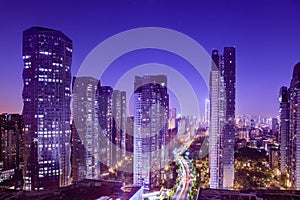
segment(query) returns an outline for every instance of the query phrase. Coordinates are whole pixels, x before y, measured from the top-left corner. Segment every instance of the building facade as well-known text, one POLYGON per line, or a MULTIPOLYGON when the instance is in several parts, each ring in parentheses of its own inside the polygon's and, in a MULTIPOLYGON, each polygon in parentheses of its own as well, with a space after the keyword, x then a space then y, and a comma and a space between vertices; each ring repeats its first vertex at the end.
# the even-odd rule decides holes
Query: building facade
POLYGON ((224 90, 223 79, 221 79, 221 72, 219 66, 219 61, 220 57, 217 50, 214 50, 212 54, 212 65, 210 77, 210 114, 209 137, 209 156, 210 178, 210 188, 216 189, 220 188, 222 184, 221 173, 221 156, 222 152, 221 145, 222 128, 224 124, 224 100, 223 98, 224 94, 224 90))
POLYGON ((168 128, 169 104, 169 96, 167 90, 167 77, 163 75, 148 75, 142 77, 136 76, 134 84, 134 158, 134 185, 143 186, 145 190, 150 190, 154 188, 159 184, 161 175, 161 170, 165 165, 166 153, 163 147, 165 146, 165 135, 168 128))
POLYGON ((0 117, 0 171, 6 171, 4 170, 14 169, 18 168, 20 163, 23 159, 22 155, 23 147, 23 136, 22 138, 23 121, 22 116, 18 114, 1 114, 0 117))
POLYGON ((100 87, 99 100, 98 99, 99 107, 99 118, 98 116, 101 131, 103 136, 104 136, 100 142, 100 158, 102 166, 103 171, 107 171, 109 167, 110 167, 116 164, 113 161, 112 148, 113 150, 112 135, 112 99, 113 89, 109 86, 102 86, 100 87))
POLYGON ((209 153, 210 165, 210 187, 215 189, 220 188, 229 189, 233 188, 234 174, 234 155, 235 133, 235 47, 225 47, 223 55, 219 55, 218 50, 213 50, 212 55, 212 67, 210 81, 210 134, 209 138, 210 142, 210 149, 209 153))
POLYGON ((133 151, 134 141, 134 136, 133 138, 134 132, 134 118, 133 116, 129 116, 127 117, 126 126, 126 152, 130 155, 132 155, 133 151))
POLYGON ((169 110, 169 122, 168 129, 175 129, 176 127, 176 108, 173 108, 169 110))
POLYGON ((236 62, 235 49, 234 47, 225 47, 223 55, 223 75, 224 79, 225 99, 225 125, 223 128, 223 152, 222 156, 223 168, 223 188, 228 189, 232 189, 234 181, 234 156, 235 134, 235 84, 236 80, 235 75, 236 62))
POLYGON ((24 190, 38 190, 53 187, 62 187, 70 184, 70 176, 71 168, 70 159, 71 151, 70 142, 71 132, 70 127, 71 75, 72 47, 72 41, 60 31, 39 27, 31 27, 23 32, 23 59, 24 63, 23 78, 24 87, 23 88, 23 101, 24 141, 25 145, 24 162, 25 165, 24 170, 24 190))
POLYGON ((83 179, 100 179, 100 161, 99 157, 100 141, 100 127, 98 118, 99 116, 99 106, 98 104, 100 88, 100 81, 94 78, 90 77, 74 77, 72 87, 72 156, 72 171, 76 182, 83 179))
POLYGON ((288 88, 284 86, 280 88, 279 100, 280 104, 280 151, 280 168, 281 174, 285 174, 290 173, 289 170, 288 166, 290 166, 290 158, 288 150, 289 150, 289 129, 290 123, 289 125, 290 119, 290 110, 289 93, 288 88))
POLYGON ((291 82, 289 92, 290 90, 290 130, 288 142, 289 143, 289 147, 288 152, 291 159, 291 161, 288 161, 288 168, 290 168, 290 172, 289 177, 291 177, 292 186, 295 190, 299 190, 300 188, 300 133, 300 129, 298 128, 300 125, 300 103, 299 105, 300 99, 300 67, 300 63, 299 63, 294 66, 293 76, 291 82))
POLYGON ((209 99, 205 99, 205 109, 204 122, 205 126, 209 127, 208 126, 210 123, 210 101, 209 99))
POLYGON ((126 100, 126 93, 125 91, 113 90, 112 97, 112 134, 113 152, 112 152, 114 163, 116 164, 126 157, 126 111, 127 107, 126 100))

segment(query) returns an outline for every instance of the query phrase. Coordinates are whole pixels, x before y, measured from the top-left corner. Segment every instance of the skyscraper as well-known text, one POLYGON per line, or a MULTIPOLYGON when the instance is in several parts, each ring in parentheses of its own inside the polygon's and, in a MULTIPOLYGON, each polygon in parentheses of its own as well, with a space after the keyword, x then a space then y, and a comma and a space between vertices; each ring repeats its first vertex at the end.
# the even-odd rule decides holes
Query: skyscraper
POLYGON ((130 152, 129 155, 133 155, 130 153, 133 153, 133 146, 134 138, 133 140, 134 130, 134 118, 133 116, 129 116, 127 117, 126 126, 126 152, 130 152))
POLYGON ((114 90, 112 94, 112 143, 115 145, 112 150, 113 150, 113 157, 114 163, 120 162, 121 160, 125 158, 126 154, 126 108, 127 110, 126 103, 126 92, 124 91, 114 90))
POLYGON ((99 115, 99 104, 98 104, 100 88, 100 81, 92 77, 74 77, 72 85, 72 130, 72 150, 73 150, 72 154, 73 164, 72 169, 73 175, 76 181, 86 178, 87 179, 100 179, 100 162, 99 158, 100 136, 101 133, 99 127, 100 127, 98 119, 99 115), (81 152, 74 152, 79 151, 81 152))
POLYGON ((221 155, 222 151, 221 150, 222 129, 224 124, 224 97, 223 99, 224 93, 224 85, 223 80, 221 77, 221 71, 219 67, 219 61, 220 57, 217 50, 213 50, 212 55, 212 65, 210 77, 210 114, 209 137, 209 156, 210 178, 210 188, 216 189, 221 187, 222 183, 221 174, 221 155))
POLYGON ((223 167, 223 188, 229 189, 233 189, 234 175, 234 156, 235 134, 235 81, 236 83, 235 76, 235 69, 236 65, 235 56, 235 47, 225 47, 223 55, 223 75, 224 79, 225 99, 225 103, 226 103, 225 107, 226 112, 225 113, 225 125, 223 128, 223 139, 222 143, 223 149, 222 157, 223 167))
POLYGON ((137 76, 136 75, 134 85, 134 162, 134 185, 143 185, 144 189, 148 190, 153 189, 160 180, 160 170, 164 167, 166 156, 165 151, 163 148, 165 144, 165 136, 168 126, 169 98, 167 91, 167 77, 163 75, 149 75, 141 77, 137 76))
POLYGON ((71 125, 71 180, 72 178, 71 182, 74 183, 75 183, 81 180, 85 177, 84 169, 85 169, 84 157, 85 157, 84 153, 86 150, 83 143, 82 142, 81 138, 78 133, 74 120, 72 120, 71 125))
POLYGON ((38 190, 50 187, 69 186, 71 169, 70 160, 70 138, 71 134, 70 125, 70 104, 71 96, 70 92, 71 76, 72 46, 72 41, 60 31, 39 27, 31 27, 23 32, 23 59, 24 63, 23 78, 24 85, 23 90, 23 100, 24 104, 23 109, 24 133, 25 150, 24 157, 25 166, 24 171, 24 190, 38 190))
POLYGON ((114 165, 113 161, 112 148, 113 150, 112 135, 112 97, 113 89, 109 86, 102 86, 100 87, 99 100, 98 99, 99 107, 99 117, 98 117, 101 130, 102 133, 105 137, 105 139, 100 141, 100 159, 104 170, 108 170, 106 166, 110 167, 114 165))
POLYGON ((169 110, 169 124, 168 129, 172 129, 176 128, 176 108, 173 108, 169 110))
POLYGON ((212 55, 212 65, 210 85, 210 106, 211 104, 210 113, 211 111, 210 118, 210 157, 209 155, 210 163, 210 188, 223 188, 228 189, 233 188, 234 172, 234 155, 235 133, 235 47, 225 47, 223 55, 219 55, 218 50, 213 50, 212 55))
POLYGON ((300 84, 299 86, 300 80, 300 62, 294 66, 294 68, 293 75, 290 86, 290 127, 289 142, 288 140, 289 146, 289 150, 288 150, 291 160, 290 164, 288 161, 288 169, 289 167, 291 172, 290 176, 292 179, 292 185, 295 190, 299 190, 300 188, 300 133, 300 129, 298 128, 300 125, 300 110, 299 106, 300 98, 300 84))
POLYGON ((290 114, 290 110, 289 93, 288 88, 284 86, 280 88, 279 100, 280 104, 280 111, 279 109, 280 115, 280 164, 280 168, 281 174, 285 174, 290 173, 288 169, 288 166, 290 166, 290 155, 288 149, 289 151, 289 130, 290 126, 289 122, 290 114))
POLYGON ((14 169, 18 167, 22 158, 23 140, 22 137, 22 133, 23 123, 22 116, 18 114, 1 114, 0 117, 0 171, 5 170, 14 169))

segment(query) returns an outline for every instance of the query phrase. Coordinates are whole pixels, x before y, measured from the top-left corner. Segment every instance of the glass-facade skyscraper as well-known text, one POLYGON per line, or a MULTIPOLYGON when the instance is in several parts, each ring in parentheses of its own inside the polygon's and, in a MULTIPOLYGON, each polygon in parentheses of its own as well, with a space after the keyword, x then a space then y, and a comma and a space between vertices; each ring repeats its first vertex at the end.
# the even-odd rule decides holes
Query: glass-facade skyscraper
POLYGON ((210 188, 217 189, 221 187, 222 183, 222 178, 221 180, 222 174, 222 162, 221 164, 222 152, 221 144, 222 138, 222 130, 224 123, 225 118, 224 97, 224 81, 221 75, 220 64, 220 58, 219 54, 217 50, 213 50, 212 55, 212 64, 210 76, 210 108, 209 141, 209 156, 210 178, 210 188))
POLYGON ((293 189, 298 190, 300 189, 300 128, 299 130, 300 122, 300 110, 299 106, 300 98, 300 83, 300 62, 294 66, 293 75, 290 86, 289 90, 290 94, 290 122, 289 120, 290 126, 290 132, 288 138, 288 153, 289 157, 288 164, 288 171, 290 171, 289 177, 291 177, 291 180, 293 189))
POLYGON ((127 107, 126 100, 126 93, 125 91, 113 90, 112 97, 112 143, 115 145, 112 150, 113 150, 113 154, 114 158, 113 159, 116 164, 126 157, 126 111, 127 107))
POLYGON ((235 47, 225 47, 224 50, 223 55, 219 55, 218 50, 213 50, 212 55, 212 67, 210 81, 210 103, 211 107, 210 112, 210 149, 209 153, 210 165, 210 187, 213 188, 233 189, 234 173, 234 155, 235 133, 235 56, 235 47))
POLYGON ((70 184, 70 174, 71 170, 70 159, 71 150, 70 145, 70 140, 71 132, 70 128, 71 74, 72 48, 72 41, 60 31, 39 27, 31 27, 23 32, 23 59, 24 63, 23 78, 24 87, 23 88, 23 101, 24 141, 25 145, 24 160, 24 190, 38 190, 46 188, 66 186, 70 184))
POLYGON ((289 170, 288 165, 289 167, 291 162, 289 150, 289 139, 290 119, 289 121, 290 115, 290 111, 289 92, 288 88, 283 86, 280 89, 279 99, 280 105, 280 153, 281 162, 280 163, 280 168, 281 174, 287 175, 285 174, 290 173, 290 168, 289 170))
POLYGON ((164 149, 165 141, 165 135, 168 127, 169 97, 167 90, 167 77, 163 75, 148 75, 143 77, 137 76, 135 77, 134 88, 134 151, 134 185, 143 186, 145 190, 153 189, 160 180, 161 174, 160 170, 165 166, 166 154, 164 149))
POLYGON ((234 175, 234 156, 235 134, 235 81, 236 83, 235 72, 236 63, 235 56, 235 47, 225 47, 223 54, 223 74, 224 79, 225 99, 225 125, 223 128, 223 139, 222 143, 223 149, 222 157, 223 169, 223 188, 229 189, 233 189, 234 175))
POLYGON ((100 159, 102 164, 105 164, 102 166, 108 166, 103 168, 108 171, 107 167, 111 167, 116 163, 112 161, 114 157, 112 154, 113 149, 112 136, 112 100, 113 88, 109 86, 101 86, 100 89, 99 97, 98 101, 99 105, 99 114, 98 121, 99 119, 100 128, 102 133, 105 137, 100 142, 100 159))
POLYGON ((100 81, 92 77, 74 77, 72 85, 72 145, 72 165, 72 174, 74 178, 74 182, 78 181, 85 178, 88 179, 100 179, 100 157, 99 153, 100 145, 100 134, 102 134, 98 118, 99 118, 99 106, 98 102, 100 93, 100 81))

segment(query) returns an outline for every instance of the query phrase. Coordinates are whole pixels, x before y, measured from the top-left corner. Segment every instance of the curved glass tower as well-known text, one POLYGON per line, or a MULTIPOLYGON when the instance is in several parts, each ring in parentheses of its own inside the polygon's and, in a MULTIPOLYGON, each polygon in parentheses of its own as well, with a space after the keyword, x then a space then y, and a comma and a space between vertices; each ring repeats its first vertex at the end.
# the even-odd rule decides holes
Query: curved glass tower
POLYGON ((70 104, 71 96, 70 92, 71 76, 72 42, 69 38, 60 31, 39 27, 31 27, 23 32, 23 59, 24 63, 23 78, 24 85, 22 94, 24 103, 23 110, 25 151, 24 156, 25 167, 24 168, 24 190, 40 190, 46 188, 68 186, 69 182, 71 168, 70 163, 70 137, 71 133, 70 126, 70 104))
POLYGON ((292 179, 292 183, 293 187, 296 191, 300 189, 300 129, 298 128, 300 125, 300 109, 299 105, 300 99, 300 91, 299 93, 300 85, 300 62, 294 66, 293 76, 291 81, 290 88, 290 124, 289 145, 290 149, 288 151, 290 161, 289 159, 288 161, 289 165, 288 167, 291 174, 289 174, 292 179))

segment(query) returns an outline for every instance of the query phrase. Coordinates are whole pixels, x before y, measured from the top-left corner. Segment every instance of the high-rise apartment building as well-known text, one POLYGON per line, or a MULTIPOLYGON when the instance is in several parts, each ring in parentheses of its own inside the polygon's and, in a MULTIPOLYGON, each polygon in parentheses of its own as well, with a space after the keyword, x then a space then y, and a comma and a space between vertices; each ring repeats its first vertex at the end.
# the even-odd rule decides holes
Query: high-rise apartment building
POLYGON ((210 114, 209 137, 209 156, 210 178, 210 188, 216 189, 221 187, 222 182, 221 175, 221 152, 222 154, 221 147, 222 130, 224 123, 224 86, 223 79, 221 79, 221 71, 219 67, 219 55, 217 50, 213 50, 212 57, 212 65, 210 77, 210 114))
POLYGON ((298 128, 300 125, 300 109, 299 105, 300 99, 300 84, 299 86, 300 80, 300 63, 299 63, 294 66, 294 68, 293 75, 290 86, 289 90, 290 94, 290 132, 288 138, 288 144, 289 148, 288 150, 288 154, 292 161, 288 161, 288 171, 290 171, 289 177, 291 177, 291 179, 292 185, 295 190, 299 190, 300 188, 300 133, 300 129, 298 128))
POLYGON ((101 131, 104 137, 103 138, 100 142, 100 159, 103 167, 103 171, 109 169, 106 167, 110 167, 117 164, 113 162, 112 148, 113 150, 112 135, 112 99, 113 89, 109 86, 101 86, 100 88, 98 104, 99 102, 99 116, 98 118, 100 126, 101 131))
POLYGON ((14 169, 18 167, 22 159, 23 142, 22 133, 23 123, 22 116, 18 114, 1 114, 0 117, 0 171, 5 170, 14 169))
POLYGON ((210 144, 209 158, 210 160, 210 188, 223 188, 228 189, 233 188, 234 172, 234 155, 235 133, 235 47, 225 47, 223 55, 219 55, 218 50, 213 50, 212 55, 212 67, 210 81, 210 134, 209 138, 210 144))
POLYGON ((23 78, 24 87, 23 88, 23 100, 24 104, 23 109, 24 133, 25 152, 24 155, 24 190, 38 190, 46 188, 66 186, 70 184, 70 174, 71 170, 70 157, 71 153, 70 140, 71 135, 70 124, 70 108, 71 94, 70 90, 71 80, 72 42, 69 38, 60 31, 39 27, 31 27, 23 32, 23 59, 24 63, 23 78))
POLYGON ((223 150, 222 156, 223 170, 223 188, 229 189, 233 189, 234 175, 234 156, 235 134, 235 84, 236 80, 235 75, 236 62, 235 49, 234 47, 225 47, 223 55, 223 74, 224 79, 225 99, 225 125, 223 128, 223 134, 222 132, 223 138, 222 144, 223 150))
POLYGON ((71 125, 71 182, 74 183, 75 183, 81 180, 85 177, 84 168, 85 170, 85 165, 84 160, 85 156, 84 153, 86 150, 81 138, 78 133, 78 132, 76 128, 74 120, 72 120, 71 125))
POLYGON ((165 144, 165 136, 168 126, 169 98, 167 90, 167 77, 163 75, 149 75, 141 77, 137 76, 136 75, 134 85, 134 168, 134 185, 142 185, 147 190, 155 188, 160 181, 161 173, 161 169, 165 166, 166 153, 163 148, 165 144))
POLYGON ((172 129, 176 128, 176 108, 173 108, 169 110, 169 122, 168 129, 172 129))
POLYGON ((133 138, 134 132, 134 118, 133 116, 129 116, 127 117, 126 126, 126 152, 128 152, 130 156, 131 154, 132 156, 133 150, 133 145, 134 147, 133 141, 134 143, 134 136, 133 138))
POLYGON ((99 104, 98 104, 100 88, 100 81, 92 77, 74 77, 72 85, 72 165, 72 174, 75 182, 84 179, 100 179, 100 161, 99 157, 100 141, 100 127, 98 119, 99 115, 99 104))
POLYGON ((289 152, 289 143, 290 115, 290 110, 289 93, 288 88, 284 86, 280 88, 279 100, 280 104, 280 111, 279 109, 280 115, 280 168, 281 174, 285 174, 290 173, 289 170, 288 166, 290 166, 291 160, 289 152))
POLYGON ((126 101, 126 93, 125 91, 113 90, 112 97, 112 142, 114 146, 112 147, 113 152, 112 152, 114 163, 117 163, 124 159, 126 155, 126 108, 127 110, 126 101))

